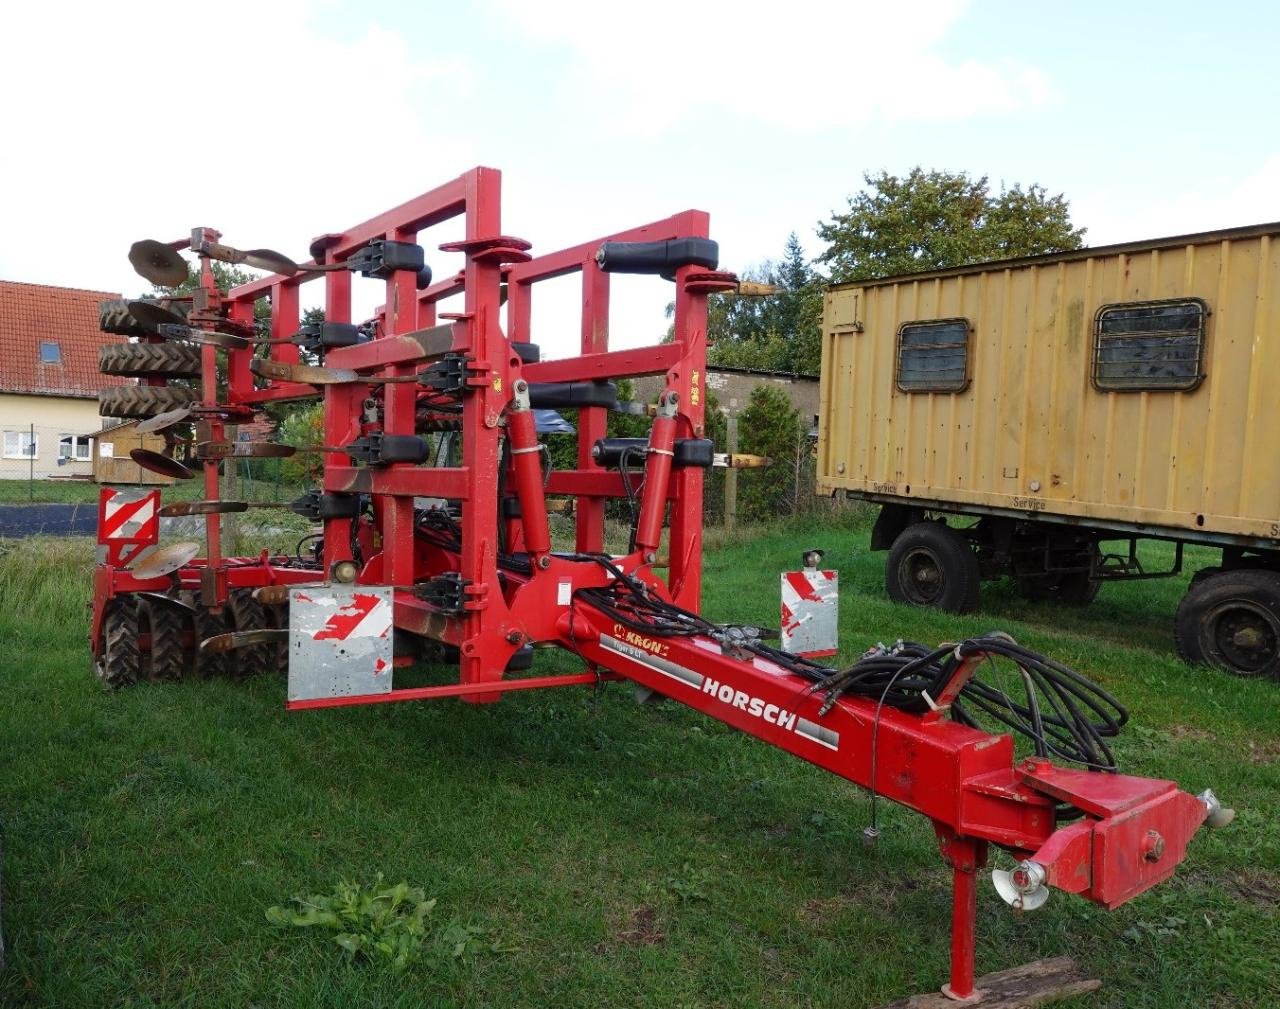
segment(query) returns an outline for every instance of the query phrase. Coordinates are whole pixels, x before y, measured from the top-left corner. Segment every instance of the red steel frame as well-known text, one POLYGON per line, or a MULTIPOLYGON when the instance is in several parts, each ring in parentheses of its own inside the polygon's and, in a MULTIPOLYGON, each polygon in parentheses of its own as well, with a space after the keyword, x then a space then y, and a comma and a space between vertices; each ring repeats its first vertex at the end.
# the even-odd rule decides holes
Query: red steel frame
MULTIPOLYGON (((324 456, 324 490, 373 495, 375 521, 363 538, 373 548, 356 580, 394 587, 395 628, 456 646, 460 655, 458 683, 290 703, 296 709, 453 696, 476 703, 497 700, 506 691, 588 684, 619 676, 653 689, 930 817, 954 877, 952 969, 948 995, 974 998, 975 877, 993 844, 1044 866, 1049 884, 1112 907, 1170 876, 1207 812, 1206 804, 1165 781, 1060 769, 1041 759, 1015 763, 1012 740, 960 726, 941 709, 923 717, 846 698, 821 717, 807 681, 764 658, 729 654, 708 637, 649 639, 628 631, 573 593, 607 585, 611 577, 596 561, 550 551, 545 499, 549 493, 576 498, 576 554, 604 551, 604 502, 625 493, 620 475, 593 464, 590 447, 606 431, 604 407, 580 410, 578 466, 543 479, 535 460, 533 424, 521 404, 526 384, 661 375, 666 379, 650 436, 634 553, 612 561, 659 596, 696 612, 701 590, 702 470, 670 466, 675 439, 703 436, 707 295, 734 287, 733 276, 690 265, 675 270, 674 339, 658 347, 609 349, 609 276, 595 264, 603 238, 536 258, 500 228, 500 173, 479 167, 378 217, 312 245, 324 263, 342 262, 375 238, 414 243, 422 231, 461 218, 462 238, 443 247, 464 254, 463 270, 418 292, 414 274, 403 271, 388 280, 376 339, 327 353, 325 365, 369 375, 411 375, 447 351, 468 355, 468 392, 462 397, 462 465, 448 468, 402 464, 359 468, 340 452, 324 456), (575 273, 582 275, 580 355, 524 365, 510 344, 529 341, 535 284, 575 273), (461 550, 421 549, 415 537, 414 496, 445 498, 462 502, 461 550), (589 670, 573 675, 506 678, 507 661, 526 643, 552 643, 582 656, 589 670), (468 581, 462 613, 441 612, 412 593, 415 583, 452 570, 468 581), (498 569, 499 521, 530 556, 532 574, 498 569), (519 519, 499 519, 499 468, 503 436, 513 449, 506 485, 521 502, 519 519), (1080 811, 1066 826, 1054 817, 1060 801, 1080 811), (458 312, 437 313, 440 301, 461 294, 458 312), (656 574, 665 527, 668 578, 656 574), (500 309, 502 284, 508 291, 504 332, 500 309)), ((345 445, 369 430, 364 400, 380 396, 385 434, 413 435, 420 389, 414 384, 356 384, 324 386, 324 444, 345 445)), ((351 274, 339 271, 269 277, 234 290, 228 298, 230 317, 249 322, 257 298, 271 298, 273 336, 287 336, 299 327, 299 285, 322 277, 328 321, 351 322, 351 274)), ((209 518, 209 556, 174 576, 222 602, 229 586, 297 581, 303 576, 273 569, 268 558, 221 559, 216 515, 209 518)), ((248 351, 229 352, 229 403, 237 407, 318 394, 311 386, 280 382, 256 385, 248 351)), ((690 211, 605 237, 625 242, 708 237, 708 215, 690 211)), ((351 559, 351 519, 325 521, 324 568, 351 559)), ((158 588, 109 563, 100 566, 96 595, 158 588)), ((206 347, 205 397, 214 400, 213 350, 206 347)), ((272 347, 276 360, 297 362, 297 347, 272 347)), ((207 494, 217 494, 216 463, 206 468, 207 494)), ((222 437, 221 421, 212 421, 209 436, 222 437)))

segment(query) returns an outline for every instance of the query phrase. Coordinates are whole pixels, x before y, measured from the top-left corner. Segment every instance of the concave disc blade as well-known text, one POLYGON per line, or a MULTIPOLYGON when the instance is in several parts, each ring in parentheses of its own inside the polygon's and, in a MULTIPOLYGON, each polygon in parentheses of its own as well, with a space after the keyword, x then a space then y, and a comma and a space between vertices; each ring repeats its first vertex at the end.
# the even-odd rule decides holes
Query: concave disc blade
POLYGON ((139 422, 135 428, 136 432, 141 434, 157 432, 183 422, 191 416, 192 412, 189 408, 181 408, 164 412, 139 422))
POLYGON ((137 273, 150 282, 158 286, 171 287, 179 285, 186 281, 189 275, 187 263, 179 253, 163 243, 153 240, 142 240, 132 244, 128 257, 131 264, 137 273))
POLYGON ((193 542, 178 542, 158 549, 148 554, 130 568, 131 574, 140 579, 150 579, 164 576, 184 566, 197 556, 200 550, 200 544, 193 542))
POLYGON ((300 270, 297 263, 280 253, 269 249, 254 249, 243 252, 244 263, 252 267, 287 276, 293 276, 300 270))
POLYGON ((141 448, 135 448, 130 451, 130 458, 144 468, 157 473, 179 479, 192 479, 196 474, 190 469, 179 461, 155 451, 141 448))
POLYGON ((128 308, 130 313, 140 324, 151 329, 158 329, 159 326, 169 324, 185 325, 185 318, 153 301, 139 299, 128 302, 128 308))

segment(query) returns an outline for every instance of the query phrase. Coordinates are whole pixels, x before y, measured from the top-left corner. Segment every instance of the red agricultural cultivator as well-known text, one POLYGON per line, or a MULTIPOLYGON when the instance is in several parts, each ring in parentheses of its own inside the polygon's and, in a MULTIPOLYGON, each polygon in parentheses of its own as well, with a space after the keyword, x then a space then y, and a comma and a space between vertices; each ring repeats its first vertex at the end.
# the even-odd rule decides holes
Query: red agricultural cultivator
POLYGON ((704 434, 707 295, 741 290, 735 275, 721 271, 705 213, 690 211, 542 256, 501 229, 499 171, 481 167, 369 221, 314 240, 302 264, 268 249, 233 249, 208 227, 173 243, 140 242, 130 255, 140 274, 162 286, 187 278, 186 249, 198 257, 203 282, 189 296, 104 307, 104 327, 139 339, 103 351, 104 372, 140 376, 141 384, 105 390, 101 411, 166 434, 166 452, 138 452, 140 464, 180 477, 203 477, 204 498, 161 507, 159 495, 103 491, 91 638, 99 676, 110 686, 142 679, 287 667, 290 709, 451 697, 490 703, 513 691, 582 685, 622 678, 714 717, 866 788, 930 818, 954 878, 951 999, 974 1000, 975 882, 993 844, 1011 854, 1017 868, 995 876, 1003 898, 1022 910, 1040 906, 1052 886, 1113 908, 1171 875, 1200 824, 1230 818, 1209 791, 1196 798, 1166 781, 1119 775, 1107 743, 1127 718, 1119 703, 1080 675, 997 634, 930 649, 906 643, 875 647, 844 669, 783 652, 760 627, 714 624, 699 616, 704 472, 724 462, 704 434), (323 410, 322 485, 291 506, 323 528, 308 555, 223 556, 221 517, 251 505, 219 498, 219 470, 230 460, 278 455, 295 449, 229 435, 271 402, 319 397, 323 410), (657 347, 609 349, 610 278, 615 274, 645 274, 674 285, 674 337, 657 347), (581 276, 580 354, 564 360, 541 360, 530 329, 537 284, 574 273, 581 276), (540 409, 577 410, 577 467, 552 469, 534 421, 540 409), (457 663, 456 682, 397 688, 394 673, 428 649, 457 663), (159 518, 166 514, 205 515, 207 543, 159 546, 159 518), (566 675, 530 674, 533 647, 553 645, 582 657, 583 671, 566 675), (354 274, 385 281, 385 304, 366 322, 351 318, 354 274), (618 379, 662 375, 665 386, 654 404, 619 404, 618 379), (631 524, 625 549, 605 552, 605 511, 610 498, 626 502, 631 524), (548 497, 574 499, 574 544, 552 547, 548 497), (214 260, 273 271, 222 296, 213 282, 214 260), (648 438, 608 438, 608 413, 621 408, 649 415, 648 438), (430 230, 462 269, 433 280, 419 238, 430 230), (324 322, 300 324, 300 287, 323 283, 324 322), (1018 696, 985 678, 996 660, 1020 670, 1018 696), (1031 739, 1034 756, 1015 760, 1013 733, 985 731, 992 723, 1031 739))

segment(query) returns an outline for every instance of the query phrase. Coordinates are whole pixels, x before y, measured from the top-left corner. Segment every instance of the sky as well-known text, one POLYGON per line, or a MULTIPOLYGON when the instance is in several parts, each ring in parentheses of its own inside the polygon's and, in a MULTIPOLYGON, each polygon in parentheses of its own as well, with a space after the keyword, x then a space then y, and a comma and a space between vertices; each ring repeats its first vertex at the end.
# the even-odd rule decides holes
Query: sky
MULTIPOLYGON (((147 289, 125 260, 130 243, 139 238, 175 239, 197 225, 217 227, 232 246, 274 248, 301 260, 313 235, 346 228, 481 164, 503 171, 503 230, 547 252, 693 208, 708 210, 724 269, 740 270, 778 255, 793 230, 812 257, 823 251, 814 229, 862 187, 865 172, 905 173, 915 166, 989 176, 994 186, 1037 183, 1066 197, 1091 246, 1280 219, 1280 4, 1099 2, 1041 5, 1002 0, 886 2, 593 3, 559 0, 346 3, 335 0, 224 0, 216 4, 99 1, 7 5, 0 31, 0 278, 136 294, 147 289)), ((657 278, 615 277, 611 329, 615 347, 657 342, 672 288, 657 278)), ((534 336, 549 358, 575 352, 574 280, 565 278, 534 295, 534 336)), ((460 236, 443 227, 422 238, 438 277, 459 264, 434 246, 460 236)), ((366 280, 357 286, 357 307, 380 303, 380 286, 366 280)))

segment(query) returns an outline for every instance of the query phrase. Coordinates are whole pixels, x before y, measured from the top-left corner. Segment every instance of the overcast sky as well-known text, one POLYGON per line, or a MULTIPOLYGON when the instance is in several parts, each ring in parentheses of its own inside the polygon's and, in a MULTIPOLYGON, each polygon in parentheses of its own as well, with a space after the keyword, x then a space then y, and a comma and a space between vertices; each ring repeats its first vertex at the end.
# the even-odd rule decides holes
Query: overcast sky
MULTIPOLYGON (((415 2, 105 3, 6 4, 0 35, 0 278, 138 294, 145 286, 124 259, 130 242, 140 237, 177 238, 194 225, 217 226, 231 245, 274 247, 301 260, 311 236, 349 226, 481 163, 504 170, 504 232, 530 239, 543 252, 693 207, 709 211, 725 269, 739 269, 777 255, 793 229, 813 256, 821 251, 813 229, 859 187, 864 171, 906 172, 914 165, 988 175, 996 183, 1039 183, 1066 196, 1091 245, 1280 219, 1280 4, 1029 2, 791 3, 415 2)), ((614 304, 614 344, 650 343, 662 332, 669 289, 656 279, 622 278, 614 304)), ((574 327, 561 307, 572 283, 564 280, 560 294, 535 301, 536 337, 552 357, 571 353, 574 327)), ((431 235, 427 255, 441 277, 457 266, 433 246, 457 235, 431 235)), ((360 301, 379 299, 370 281, 360 301)))

